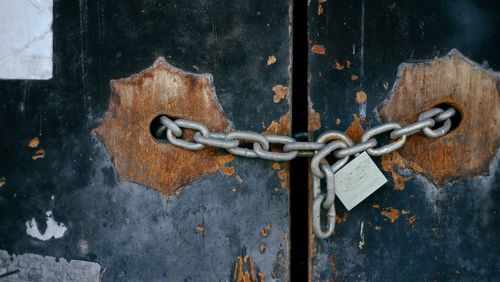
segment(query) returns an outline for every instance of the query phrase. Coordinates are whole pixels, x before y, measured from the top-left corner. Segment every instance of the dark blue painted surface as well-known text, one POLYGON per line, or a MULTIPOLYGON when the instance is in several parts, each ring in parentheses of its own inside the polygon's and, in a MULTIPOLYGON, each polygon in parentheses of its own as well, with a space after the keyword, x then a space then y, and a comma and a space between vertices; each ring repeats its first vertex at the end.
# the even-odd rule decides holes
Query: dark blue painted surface
POLYGON ((0 145, 0 177, 6 177, 6 185, 0 188, 0 248, 16 254, 30 253, 93 261, 102 265, 104 281, 231 281, 237 256, 253 256, 257 272, 262 271, 268 279, 285 280, 288 274, 288 192, 280 187, 280 182, 270 162, 235 159, 232 163, 244 182, 218 173, 201 177, 177 196, 170 200, 146 187, 129 183, 118 183, 110 157, 101 143, 89 133, 102 120, 111 94, 109 83, 111 79, 126 77, 150 66, 158 56, 163 56, 172 64, 187 71, 212 74, 218 98, 224 110, 237 129, 263 131, 270 123, 288 112, 287 103, 274 104, 272 88, 275 84, 289 85, 289 1, 131 1, 54 1, 54 77, 48 81, 0 81, 0 145), (26 234, 25 222, 34 217, 44 232, 45 212, 51 209, 56 220, 65 224, 68 229, 63 238, 44 241, 33 239, 26 234), (27 147, 28 140, 38 135, 46 158, 34 161, 30 159, 35 150, 27 147), (273 224, 269 236, 263 238, 258 232, 268 224, 273 224), (271 66, 266 66, 267 57, 272 54, 279 60, 271 66), (262 254, 258 248, 263 241, 268 248, 262 254), (198 225, 204 226, 204 232, 195 230, 198 225))
MULTIPOLYGON (((491 176, 459 181, 438 189, 426 179, 418 175, 406 182, 404 191, 394 190, 390 175, 386 175, 390 181, 349 213, 346 222, 337 224, 335 237, 324 241, 316 241, 312 263, 312 281, 442 281, 449 280, 472 281, 492 281, 500 279, 500 248, 498 243, 500 228, 497 207, 500 203, 500 177, 498 157, 491 162, 491 176), (401 215, 393 224, 381 214, 381 209, 389 207, 410 211, 408 215, 401 215), (365 241, 363 248, 359 247, 362 222, 365 241), (408 222, 410 216, 417 216, 413 225, 408 222), (381 208, 372 208, 377 203, 381 208), (382 230, 374 229, 378 225, 382 230)), ((500 70, 500 55, 498 47, 500 43, 500 5, 495 1, 330 1, 323 4, 324 13, 318 16, 318 1, 312 0, 310 6, 310 43, 325 45, 326 55, 309 54, 310 96, 316 112, 320 113, 322 126, 315 136, 328 129, 346 130, 353 120, 353 114, 361 115, 359 106, 355 101, 355 92, 362 90, 368 94, 365 129, 380 123, 375 116, 374 110, 387 96, 395 80, 399 63, 426 60, 445 55, 454 47, 471 59, 495 70, 500 70), (336 70, 333 66, 337 60, 345 66, 347 60, 352 62, 352 69, 336 70), (351 80, 351 74, 359 75, 359 80, 351 80), (383 82, 388 82, 388 89, 384 89, 383 82), (337 126, 336 118, 341 118, 341 123, 337 126)), ((344 216, 345 210, 339 201, 336 207, 340 216, 344 216)), ((375 158, 376 162, 380 165, 380 159, 375 158)))

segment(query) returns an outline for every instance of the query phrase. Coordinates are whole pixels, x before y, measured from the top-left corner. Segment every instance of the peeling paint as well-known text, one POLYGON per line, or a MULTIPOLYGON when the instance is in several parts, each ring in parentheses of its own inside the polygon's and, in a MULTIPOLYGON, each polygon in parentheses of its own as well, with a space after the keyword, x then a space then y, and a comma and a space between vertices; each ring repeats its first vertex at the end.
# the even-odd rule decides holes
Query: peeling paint
POLYGON ((256 277, 256 266, 254 260, 251 256, 238 256, 236 262, 234 266, 233 275, 233 282, 265 282, 265 276, 263 272, 258 271, 256 277))
POLYGON ((268 224, 260 230, 260 235, 263 237, 267 237, 269 234, 272 228, 272 224, 268 224))
POLYGON ((391 223, 394 223, 400 216, 400 212, 398 209, 390 207, 386 208, 384 208, 384 209, 381 213, 381 214, 389 219, 390 219, 391 223))
POLYGON ((280 181, 281 185, 281 187, 287 191, 289 191, 290 185, 289 177, 288 173, 289 169, 289 162, 287 162, 283 163, 283 165, 278 162, 274 162, 272 165, 272 169, 277 171, 278 177, 280 181))
POLYGON ((29 148, 37 148, 39 146, 40 142, 39 138, 37 137, 32 138, 29 142, 28 145, 29 148))
POLYGON ((320 114, 316 112, 315 112, 312 101, 308 97, 308 131, 310 134, 316 131, 321 128, 321 121, 320 114))
POLYGON ((273 55, 270 55, 267 60, 267 64, 268 66, 273 64, 277 62, 277 58, 273 55))
POLYGON ((368 97, 366 93, 363 91, 360 91, 356 92, 356 103, 361 104, 366 102, 368 97))
POLYGON ((340 71, 344 69, 346 67, 343 64, 336 60, 335 59, 334 66, 335 69, 340 71))
POLYGON ((32 161, 33 160, 43 159, 45 156, 45 150, 41 149, 38 149, 32 157, 32 161))
POLYGON ((415 215, 412 216, 407 219, 407 220, 409 224, 413 227, 413 226, 417 219, 417 216, 415 215))
POLYGON ((404 190, 406 181, 412 178, 412 176, 403 176, 399 174, 396 170, 396 168, 404 169, 407 165, 405 161, 397 151, 393 152, 393 153, 382 156, 381 161, 382 167, 385 172, 390 172, 393 180, 393 190, 404 190))
POLYGON ((288 111, 288 113, 284 115, 277 121, 272 121, 271 123, 264 132, 265 134, 286 135, 290 135, 291 131, 291 125, 290 114, 288 111))
POLYGON ((26 229, 26 234, 34 238, 39 240, 46 241, 51 239, 55 239, 62 238, 67 230, 66 226, 62 223, 58 223, 53 217, 52 211, 46 211, 46 231, 42 234, 38 227, 35 217, 25 223, 26 229))
POLYGON ((233 175, 235 171, 235 167, 233 166, 227 166, 223 168, 222 171, 224 175, 233 175))
POLYGON ((62 257, 44 256, 30 253, 26 253, 18 255, 14 254, 10 254, 4 250, 0 250, 0 280, 9 282, 20 281, 67 281, 90 282, 96 282, 101 281, 101 266, 94 262, 66 258, 62 257))
POLYGON ((315 44, 314 44, 311 49, 311 50, 314 54, 323 55, 326 53, 326 49, 323 45, 315 44))
POLYGON ((289 88, 280 84, 273 86, 272 90, 275 94, 274 93, 273 99, 274 103, 279 103, 281 100, 287 98, 285 99, 289 100, 289 88))
POLYGON ((266 251, 267 247, 266 243, 262 242, 260 243, 259 244, 259 249, 260 253, 264 253, 266 251))
POLYGON ((0 176, 0 188, 3 187, 6 183, 6 178, 2 176, 1 178, 0 176))
POLYGON ((322 15, 324 11, 324 9, 321 3, 318 3, 318 15, 322 15))
POLYGON ((357 115, 353 115, 353 120, 349 127, 347 129, 345 133, 354 141, 352 142, 360 142, 363 134, 364 132, 363 126, 364 120, 362 119, 357 115))

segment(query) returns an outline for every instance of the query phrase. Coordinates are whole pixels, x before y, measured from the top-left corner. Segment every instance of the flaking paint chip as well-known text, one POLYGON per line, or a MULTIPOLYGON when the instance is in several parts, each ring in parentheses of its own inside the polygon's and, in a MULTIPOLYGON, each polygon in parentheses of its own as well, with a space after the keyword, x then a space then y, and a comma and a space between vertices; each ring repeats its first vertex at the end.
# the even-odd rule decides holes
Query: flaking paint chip
POLYGON ((260 253, 264 253, 266 251, 267 247, 266 243, 262 242, 260 244, 259 242, 259 247, 260 253))
POLYGON ((41 159, 45 157, 45 151, 42 149, 38 149, 32 157, 32 160, 36 160, 41 159))
POLYGON ((391 223, 393 223, 398 219, 400 215, 400 211, 398 209, 390 207, 389 207, 382 211, 381 214, 389 219, 390 219, 391 223))
POLYGON ((278 103, 283 99, 288 97, 289 88, 280 84, 273 86, 272 90, 274 93, 273 99, 274 103, 278 103))
POLYGON ((314 44, 311 49, 311 50, 314 54, 323 55, 326 53, 326 49, 323 45, 315 44, 314 44))
POLYGON ((270 55, 267 60, 267 64, 268 66, 273 64, 277 62, 277 58, 273 55, 270 55))
POLYGON ((368 97, 367 98, 367 94, 363 91, 358 91, 356 94, 356 103, 361 104, 366 102, 368 97))
POLYGON ((341 69, 342 71, 345 67, 343 64, 336 60, 334 64, 334 68, 340 71, 341 69))
POLYGON ((28 145, 29 148, 37 148, 39 146, 40 142, 39 138, 37 137, 32 138, 29 142, 28 145))
POLYGON ((260 230, 260 235, 263 237, 267 237, 269 234, 271 230, 272 226, 272 224, 268 224, 260 230))
POLYGON ((4 186, 6 183, 6 178, 4 177, 0 177, 0 188, 4 186))

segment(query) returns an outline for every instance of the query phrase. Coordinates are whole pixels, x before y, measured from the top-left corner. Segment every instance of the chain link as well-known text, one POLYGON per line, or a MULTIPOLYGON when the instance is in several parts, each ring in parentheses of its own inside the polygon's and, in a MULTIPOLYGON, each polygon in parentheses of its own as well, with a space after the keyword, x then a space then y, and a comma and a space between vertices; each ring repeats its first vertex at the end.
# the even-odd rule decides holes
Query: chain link
POLYGON ((362 135, 361 142, 356 144, 343 132, 332 130, 321 134, 315 142, 298 142, 291 137, 278 135, 263 135, 255 132, 243 131, 235 131, 227 133, 212 132, 203 124, 195 121, 180 119, 172 120, 165 116, 160 117, 160 125, 155 134, 160 138, 166 135, 168 142, 173 145, 181 148, 194 151, 203 149, 207 146, 223 149, 237 156, 277 161, 288 161, 300 156, 312 157, 310 166, 313 177, 313 190, 312 225, 315 236, 320 239, 326 239, 334 233, 336 216, 335 203, 335 173, 349 162, 350 156, 356 156, 365 151, 372 156, 380 156, 394 152, 403 146, 409 136, 419 133, 431 138, 441 137, 449 132, 452 125, 451 118, 457 113, 453 107, 446 110, 436 107, 421 113, 415 123, 404 126, 398 123, 391 122, 372 127, 362 135), (389 143, 376 148, 379 143, 376 138, 384 134, 389 136, 389 143), (183 138, 183 129, 195 130, 192 140, 187 140, 183 138), (321 210, 326 210, 327 223, 326 230, 322 230, 321 217, 321 210), (271 150, 274 144, 282 145, 281 152, 271 150), (326 192, 321 192, 321 182, 324 178, 326 183, 326 192), (331 166, 327 159, 330 155, 336 160, 331 166), (249 148, 241 147, 243 143, 252 143, 249 148), (439 128, 433 129, 438 123, 443 123, 439 128))

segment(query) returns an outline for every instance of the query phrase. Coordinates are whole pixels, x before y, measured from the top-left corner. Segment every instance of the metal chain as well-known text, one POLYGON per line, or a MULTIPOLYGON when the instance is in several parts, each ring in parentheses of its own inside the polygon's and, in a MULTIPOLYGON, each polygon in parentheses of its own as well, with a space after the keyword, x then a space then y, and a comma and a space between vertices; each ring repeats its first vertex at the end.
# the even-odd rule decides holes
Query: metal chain
POLYGON ((372 156, 380 156, 394 152, 403 146, 409 136, 419 133, 431 138, 441 137, 449 132, 452 125, 451 118, 456 114, 456 110, 452 107, 445 110, 436 107, 421 113, 415 123, 404 126, 395 122, 391 122, 379 125, 369 129, 362 136, 360 143, 354 144, 350 137, 342 132, 333 130, 322 133, 315 142, 298 142, 291 137, 278 135, 265 135, 254 132, 244 131, 233 131, 228 133, 212 132, 203 124, 195 121, 180 119, 172 120, 165 116, 160 117, 160 126, 155 133, 159 137, 165 136, 170 144, 188 150, 203 150, 206 146, 224 149, 237 156, 277 161, 288 161, 300 156, 312 157, 310 165, 313 176, 313 195, 312 224, 314 233, 317 238, 326 239, 334 233, 336 217, 335 203, 335 173, 349 162, 350 156, 356 156, 365 151, 372 156), (376 137, 387 133, 391 142, 380 146, 376 137), (325 232, 321 226, 321 209, 326 210, 327 223, 325 232), (192 140, 183 139, 183 129, 195 130, 192 140), (271 151, 273 143, 282 145, 282 151, 271 151), (326 179, 326 192, 321 191, 321 179, 326 179), (336 160, 331 166, 326 159, 331 154, 336 160), (249 143, 253 144, 252 149, 241 147, 241 143, 249 143), (442 123, 442 126, 436 129, 431 129, 438 123, 442 123))

